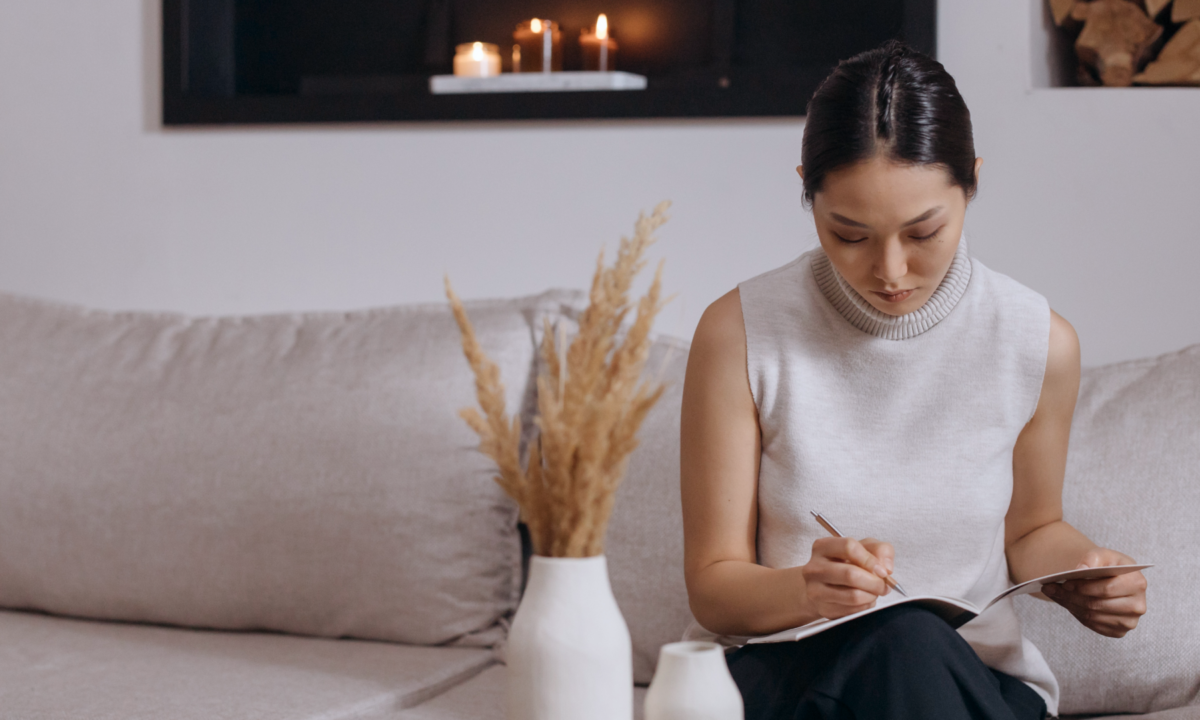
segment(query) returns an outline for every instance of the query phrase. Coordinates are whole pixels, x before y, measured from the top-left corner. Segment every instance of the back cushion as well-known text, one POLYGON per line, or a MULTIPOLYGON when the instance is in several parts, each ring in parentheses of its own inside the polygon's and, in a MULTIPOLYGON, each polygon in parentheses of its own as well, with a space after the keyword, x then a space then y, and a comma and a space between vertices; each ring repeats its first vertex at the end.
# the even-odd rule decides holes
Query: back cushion
POLYGON ((1059 679, 1062 691, 1060 710, 1063 714, 1148 712, 1200 702, 1200 623, 1196 615, 1200 538, 1200 349, 1199 345, 1162 356, 1085 370, 1073 423, 1064 496, 1064 518, 1099 544, 1122 551, 1139 561, 1158 565, 1146 571, 1148 611, 1134 631, 1118 641, 1090 632, 1059 606, 1030 598, 1017 601, 1027 635, 1042 651, 1059 679))
MULTIPOLYGON (((99 312, 0 295, 0 606, 86 617, 229 629, 264 629, 320 636, 347 636, 414 643, 492 644, 502 635, 498 620, 515 608, 520 584, 520 548, 515 507, 493 483, 491 462, 473 450, 478 440, 455 412, 475 403, 473 378, 462 355, 458 330, 445 303, 354 312, 208 318, 164 314, 99 312)), ((466 304, 484 349, 500 365, 511 413, 530 402, 535 327, 578 293, 550 293, 535 297, 466 304)))
POLYGON ((625 480, 619 488, 606 537, 606 553, 613 590, 631 633, 635 682, 645 684, 651 681, 661 645, 680 640, 691 618, 684 579, 682 513, 680 495, 680 409, 688 351, 687 343, 664 337, 654 342, 642 379, 666 382, 666 392, 645 419, 638 435, 640 443, 632 455, 625 480))

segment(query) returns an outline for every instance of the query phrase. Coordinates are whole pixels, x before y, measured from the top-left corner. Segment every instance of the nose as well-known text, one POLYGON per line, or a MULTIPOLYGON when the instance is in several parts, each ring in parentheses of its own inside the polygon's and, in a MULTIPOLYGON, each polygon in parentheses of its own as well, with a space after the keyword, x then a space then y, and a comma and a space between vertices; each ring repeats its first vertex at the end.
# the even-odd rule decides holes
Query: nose
POLYGON ((907 275, 907 259, 905 251, 898 237, 894 237, 885 240, 876 254, 873 270, 874 275, 887 285, 894 285, 907 275))

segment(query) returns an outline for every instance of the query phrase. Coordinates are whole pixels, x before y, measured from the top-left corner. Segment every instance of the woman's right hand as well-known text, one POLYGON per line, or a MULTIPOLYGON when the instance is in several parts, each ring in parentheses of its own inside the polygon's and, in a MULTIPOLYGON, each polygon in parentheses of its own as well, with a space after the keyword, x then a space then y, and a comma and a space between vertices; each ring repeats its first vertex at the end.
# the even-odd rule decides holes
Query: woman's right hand
POLYGON ((801 568, 805 581, 808 601, 818 614, 829 619, 834 619, 874 607, 878 597, 888 594, 889 588, 882 578, 890 575, 894 566, 894 548, 888 543, 870 538, 859 541, 852 538, 827 537, 814 541, 811 560, 801 568))

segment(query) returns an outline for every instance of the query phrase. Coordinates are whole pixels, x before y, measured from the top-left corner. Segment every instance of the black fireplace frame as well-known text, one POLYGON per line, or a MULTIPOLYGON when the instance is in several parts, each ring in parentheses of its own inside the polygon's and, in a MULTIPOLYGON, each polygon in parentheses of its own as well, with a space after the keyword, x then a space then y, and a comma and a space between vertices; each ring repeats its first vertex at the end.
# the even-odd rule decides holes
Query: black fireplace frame
MULTIPOLYGON (((776 69, 744 63, 735 37, 738 17, 770 3, 762 0, 686 0, 695 3, 710 3, 711 45, 706 62, 686 69, 685 77, 658 78, 650 74, 646 91, 574 92, 455 95, 430 95, 426 75, 325 78, 298 92, 257 92, 239 88, 238 59, 238 0, 163 0, 163 123, 170 126, 267 124, 644 118, 757 117, 802 117, 809 97, 836 63, 834 58, 776 69)), ((892 0, 900 4, 898 30, 889 34, 936 58, 936 0, 892 0)), ((876 45, 876 36, 859 50, 876 45)))

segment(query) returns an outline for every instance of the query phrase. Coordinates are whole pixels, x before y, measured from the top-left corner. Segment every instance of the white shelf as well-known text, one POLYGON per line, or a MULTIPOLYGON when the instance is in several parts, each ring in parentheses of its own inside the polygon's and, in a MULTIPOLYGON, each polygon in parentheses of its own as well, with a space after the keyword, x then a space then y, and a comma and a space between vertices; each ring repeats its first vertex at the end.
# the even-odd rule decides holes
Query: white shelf
POLYGON ((436 94, 547 92, 644 90, 647 86, 647 77, 625 72, 566 71, 543 73, 507 73, 490 77, 463 77, 451 75, 432 76, 429 81, 430 92, 436 94))

